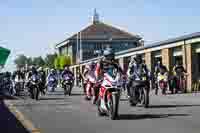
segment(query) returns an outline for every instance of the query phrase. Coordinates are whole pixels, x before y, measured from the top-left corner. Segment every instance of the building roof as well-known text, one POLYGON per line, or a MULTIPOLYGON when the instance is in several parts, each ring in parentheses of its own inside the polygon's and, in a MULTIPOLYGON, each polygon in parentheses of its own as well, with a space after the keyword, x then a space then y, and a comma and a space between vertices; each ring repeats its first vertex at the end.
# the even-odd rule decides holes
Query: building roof
POLYGON ((196 33, 187 34, 189 35, 184 35, 179 37, 173 38, 158 42, 143 46, 135 48, 133 48, 126 50, 121 51, 116 53, 117 55, 121 55, 125 53, 127 53, 139 51, 150 48, 158 47, 166 45, 177 42, 187 40, 194 38, 200 37, 200 32, 194 32, 196 33))
POLYGON ((173 38, 158 42, 150 44, 151 45, 146 45, 145 48, 150 48, 160 46, 166 45, 171 43, 175 43, 176 42, 190 39, 198 37, 200 37, 200 32, 194 32, 196 33, 187 34, 189 35, 184 35, 179 37, 173 38))
MULTIPOLYGON (((81 31, 81 39, 84 40, 140 40, 141 38, 140 36, 129 33, 120 29, 104 23, 99 21, 100 22, 93 23, 79 32, 80 33, 81 31)), ((77 33, 73 35, 60 43, 59 42, 56 46, 69 40, 76 40, 77 38, 77 33)), ((80 39, 80 36, 79 37, 80 39)))

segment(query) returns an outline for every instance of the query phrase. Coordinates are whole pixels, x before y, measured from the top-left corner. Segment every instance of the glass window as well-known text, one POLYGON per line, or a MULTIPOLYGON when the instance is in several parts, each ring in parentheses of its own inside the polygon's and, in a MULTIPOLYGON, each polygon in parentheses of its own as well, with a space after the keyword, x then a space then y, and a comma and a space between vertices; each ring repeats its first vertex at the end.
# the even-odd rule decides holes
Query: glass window
POLYGON ((198 61, 197 59, 198 63, 198 72, 200 72, 200 53, 198 53, 197 55, 198 59, 197 57, 198 61))

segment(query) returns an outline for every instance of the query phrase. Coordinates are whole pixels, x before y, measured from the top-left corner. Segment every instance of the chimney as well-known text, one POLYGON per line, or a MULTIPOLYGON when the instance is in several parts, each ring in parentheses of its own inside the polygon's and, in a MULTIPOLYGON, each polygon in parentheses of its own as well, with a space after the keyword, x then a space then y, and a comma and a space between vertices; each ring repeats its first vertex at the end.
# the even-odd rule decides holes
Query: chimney
POLYGON ((92 19, 93 24, 95 24, 99 22, 99 15, 96 10, 96 9, 95 7, 94 12, 92 19))

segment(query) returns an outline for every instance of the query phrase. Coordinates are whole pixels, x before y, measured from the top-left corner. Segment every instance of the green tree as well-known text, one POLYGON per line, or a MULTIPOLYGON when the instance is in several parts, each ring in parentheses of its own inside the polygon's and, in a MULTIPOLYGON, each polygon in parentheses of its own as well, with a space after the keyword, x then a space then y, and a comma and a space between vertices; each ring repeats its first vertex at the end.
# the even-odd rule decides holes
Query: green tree
POLYGON ((70 56, 65 55, 61 55, 63 56, 60 56, 60 65, 61 69, 63 69, 65 65, 71 65, 71 60, 70 56))
POLYGON ((54 65, 54 61, 57 57, 57 55, 55 54, 47 54, 44 60, 45 62, 45 66, 51 68, 52 68, 56 65, 54 65))
POLYGON ((28 66, 29 66, 33 65, 33 61, 31 57, 27 58, 27 61, 26 62, 28 66))
POLYGON ((60 56, 57 56, 54 60, 54 66, 56 69, 60 69, 60 56))
POLYGON ((45 64, 45 62, 41 56, 33 58, 33 64, 39 66, 44 66, 45 64))
POLYGON ((15 63, 17 67, 24 67, 27 62, 27 57, 26 56, 22 54, 23 55, 19 55, 14 61, 14 63, 15 63))

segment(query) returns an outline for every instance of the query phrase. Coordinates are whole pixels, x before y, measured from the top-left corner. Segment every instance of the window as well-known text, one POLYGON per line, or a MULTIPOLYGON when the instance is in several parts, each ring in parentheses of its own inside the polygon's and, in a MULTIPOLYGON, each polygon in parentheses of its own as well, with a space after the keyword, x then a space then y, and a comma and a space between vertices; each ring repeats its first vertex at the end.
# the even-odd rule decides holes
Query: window
POLYGON ((197 60, 198 58, 197 62, 198 60, 198 72, 200 72, 200 53, 197 54, 197 60))
POLYGON ((182 56, 175 56, 174 59, 173 65, 176 65, 179 61, 181 65, 183 65, 183 61, 182 56))

